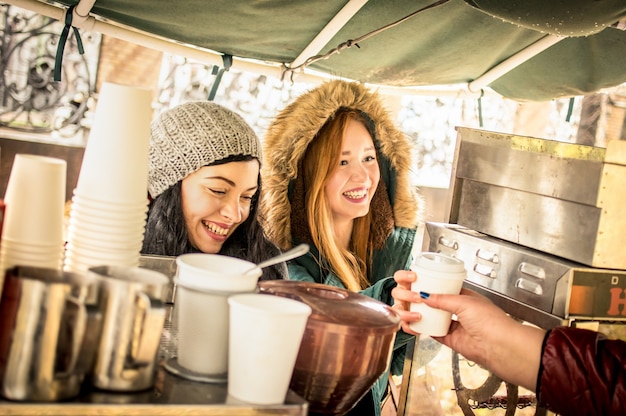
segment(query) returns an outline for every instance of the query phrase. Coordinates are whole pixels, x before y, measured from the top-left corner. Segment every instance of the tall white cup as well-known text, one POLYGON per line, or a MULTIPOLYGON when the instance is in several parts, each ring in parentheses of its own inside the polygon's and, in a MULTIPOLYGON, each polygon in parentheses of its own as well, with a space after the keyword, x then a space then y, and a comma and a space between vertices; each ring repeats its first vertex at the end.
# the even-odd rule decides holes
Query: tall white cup
POLYGON ((61 159, 38 155, 28 154, 16 154, 8 181, 4 201, 7 207, 3 226, 2 237, 22 243, 32 243, 37 245, 56 244, 60 253, 62 249, 63 237, 64 208, 66 192, 66 161, 61 159))
POLYGON ((311 307, 304 303, 293 299, 265 294, 245 294, 232 296, 228 300, 230 307, 230 325, 228 395, 249 403, 265 405, 274 405, 284 403, 308 318, 312 312, 311 307))
MULTIPOLYGON (((411 269, 417 273, 417 281, 412 284, 411 290, 416 293, 423 292, 441 294, 459 294, 466 275, 464 264, 461 260, 439 253, 426 252, 417 257, 411 265, 411 269)), ((447 334, 451 323, 451 313, 438 309, 432 308, 423 303, 412 303, 409 309, 413 312, 419 312, 422 316, 421 320, 410 325, 411 329, 424 335, 435 336, 443 336, 447 334)))
POLYGON ((149 152, 150 124, 152 117, 152 94, 150 90, 111 83, 103 83, 96 109, 93 123, 86 146, 76 188, 74 194, 84 198, 107 203, 115 202, 121 204, 142 204, 147 198, 148 156, 149 152))
POLYGON ((243 272, 254 267, 253 263, 236 258, 217 254, 198 253, 182 254, 176 258, 177 270, 175 278, 176 288, 175 312, 178 335, 177 364, 181 367, 197 375, 203 375, 206 381, 226 381, 228 369, 229 309, 227 301, 229 296, 240 293, 255 292, 262 270, 257 268, 248 274, 243 272))

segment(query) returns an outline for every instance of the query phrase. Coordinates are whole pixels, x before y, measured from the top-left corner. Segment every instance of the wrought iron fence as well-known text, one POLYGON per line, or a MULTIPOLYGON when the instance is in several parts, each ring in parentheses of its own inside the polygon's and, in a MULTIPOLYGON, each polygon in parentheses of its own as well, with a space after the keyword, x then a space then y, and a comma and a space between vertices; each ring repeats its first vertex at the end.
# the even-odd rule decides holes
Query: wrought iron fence
POLYGON ((61 139, 74 138, 81 133, 83 120, 90 104, 90 98, 95 90, 95 81, 101 35, 94 33, 81 34, 86 54, 78 54, 75 36, 70 36, 66 44, 63 62, 61 81, 54 81, 55 56, 63 24, 55 20, 5 4, 0 4, 0 30, 2 34, 0 41, 0 126, 31 133, 44 134, 52 139, 61 139))

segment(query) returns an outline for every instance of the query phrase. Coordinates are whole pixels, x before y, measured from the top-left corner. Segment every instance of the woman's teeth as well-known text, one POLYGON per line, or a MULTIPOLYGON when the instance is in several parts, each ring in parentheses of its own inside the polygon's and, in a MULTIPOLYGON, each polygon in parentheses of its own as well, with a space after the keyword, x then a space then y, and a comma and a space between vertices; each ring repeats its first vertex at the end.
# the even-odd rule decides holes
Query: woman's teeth
POLYGON ((349 191, 344 193, 345 196, 352 199, 359 199, 364 197, 367 195, 367 191, 365 190, 361 190, 363 191, 349 191))
POLYGON ((203 225, 210 231, 214 233, 222 236, 227 234, 228 233, 228 229, 221 228, 216 225, 211 223, 207 223, 203 222, 203 225))

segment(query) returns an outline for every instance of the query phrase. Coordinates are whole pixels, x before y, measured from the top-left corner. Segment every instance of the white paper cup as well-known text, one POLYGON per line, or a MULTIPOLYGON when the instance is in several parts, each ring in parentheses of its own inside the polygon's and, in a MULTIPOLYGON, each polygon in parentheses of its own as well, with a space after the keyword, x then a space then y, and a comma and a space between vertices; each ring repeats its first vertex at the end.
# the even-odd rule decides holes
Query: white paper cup
POLYGON ((57 242, 53 244, 50 243, 46 244, 38 244, 34 242, 26 243, 14 240, 7 238, 3 238, 1 246, 3 248, 8 248, 19 251, 31 253, 38 253, 49 254, 62 252, 64 244, 64 242, 57 242))
POLYGON ((118 265, 122 265, 139 260, 140 254, 138 249, 133 251, 129 250, 119 250, 109 249, 102 247, 96 248, 80 245, 70 242, 68 242, 66 246, 66 257, 74 257, 83 259, 87 261, 100 261, 111 262, 105 264, 118 265))
POLYGON ((134 221, 145 218, 149 209, 147 204, 146 204, 132 208, 128 208, 124 210, 112 209, 108 206, 97 207, 84 205, 84 203, 72 202, 70 213, 77 213, 89 217, 94 217, 100 220, 100 219, 111 220, 134 221))
POLYGON ((177 269, 176 278, 187 286, 194 286, 203 289, 226 292, 250 292, 255 290, 257 283, 262 271, 259 269, 245 275, 244 272, 254 267, 255 264, 238 258, 216 254, 200 253, 190 253, 181 255, 176 258, 177 269))
POLYGON ((82 236, 96 236, 97 239, 109 239, 117 241, 123 240, 143 238, 145 231, 145 222, 125 223, 118 223, 112 222, 108 224, 102 222, 101 224, 84 221, 75 217, 71 217, 69 221, 67 221, 66 236, 71 232, 78 233, 82 236))
MULTIPOLYGON (((423 253, 412 262, 411 269, 417 273, 417 281, 412 284, 411 290, 416 293, 425 292, 432 294, 459 294, 466 276, 466 272, 462 261, 453 257, 438 253, 423 253)), ((412 303, 410 307, 411 312, 421 312, 422 318, 419 322, 415 322, 410 325, 411 329, 424 335, 435 336, 443 336, 447 334, 451 323, 451 313, 438 309, 432 308, 423 303, 412 303)))
POLYGON ((126 225, 122 223, 100 224, 96 222, 89 222, 70 217, 67 223, 68 232, 72 230, 83 232, 94 233, 101 236, 104 235, 115 238, 126 238, 130 236, 143 236, 145 233, 145 221, 138 222, 135 224, 126 225))
POLYGON ((86 146, 75 192, 84 197, 105 202, 116 201, 121 204, 140 204, 147 199, 148 157, 150 133, 150 124, 152 117, 152 95, 151 90, 110 83, 103 83, 96 108, 93 123, 86 146))
POLYGON ((97 210, 105 209, 106 210, 127 212, 147 208, 149 201, 147 197, 142 199, 141 202, 131 203, 126 203, 118 201, 110 201, 96 200, 91 197, 87 197, 81 196, 80 190, 74 189, 72 200, 72 202, 87 207, 93 208, 97 210))
POLYGON ((176 290, 176 297, 175 302, 178 336, 178 342, 176 355, 178 364, 184 368, 192 372, 217 382, 226 381, 228 369, 228 306, 227 301, 229 294, 217 292, 212 293, 182 286, 178 284, 176 290))
POLYGON ((223 255, 202 253, 191 253, 178 256, 176 260, 177 270, 175 278, 176 288, 176 297, 175 301, 178 335, 177 361, 180 366, 197 374, 203 375, 218 381, 225 381, 228 370, 229 309, 227 301, 228 297, 233 294, 255 292, 262 271, 256 268, 249 274, 242 273, 255 265, 251 262, 223 255))
POLYGON ((94 216, 99 217, 117 219, 132 219, 145 217, 148 211, 148 203, 138 204, 137 205, 113 208, 105 204, 85 204, 81 199, 81 202, 76 201, 76 196, 72 200, 72 208, 70 212, 77 212, 88 217, 94 216))
POLYGON ((26 266, 59 269, 62 267, 63 257, 61 252, 43 255, 44 254, 32 254, 15 252, 3 247, 0 250, 0 261, 5 270, 17 265, 26 266))
POLYGON ((67 168, 65 160, 44 156, 28 154, 16 154, 7 184, 4 200, 6 208, 3 226, 2 236, 23 243, 48 244, 63 243, 63 229, 66 186, 66 172, 67 168))
POLYGON ((55 261, 63 259, 63 250, 56 250, 53 252, 29 252, 17 249, 13 249, 9 247, 3 246, 0 250, 3 256, 18 259, 24 260, 45 261, 55 261))
POLYGON ((312 312, 311 308, 302 302, 287 298, 264 294, 246 294, 231 296, 228 300, 230 311, 229 371, 228 380, 228 395, 251 404, 275 405, 284 403, 308 318, 312 312))
POLYGON ((143 232, 132 235, 122 236, 99 234, 93 232, 83 231, 72 228, 68 228, 68 241, 72 242, 73 244, 97 249, 102 248, 115 251, 117 250, 132 251, 140 251, 143 243, 143 232))

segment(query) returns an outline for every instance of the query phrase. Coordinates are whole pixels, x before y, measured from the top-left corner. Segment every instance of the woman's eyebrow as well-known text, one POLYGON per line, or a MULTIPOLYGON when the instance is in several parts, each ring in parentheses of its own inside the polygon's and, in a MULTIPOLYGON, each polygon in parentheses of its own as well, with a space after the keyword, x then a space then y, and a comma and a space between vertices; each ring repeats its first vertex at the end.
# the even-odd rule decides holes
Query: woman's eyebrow
POLYGON ((221 176, 207 176, 203 178, 205 179, 220 180, 221 180, 228 183, 229 185, 234 186, 236 185, 235 182, 225 177, 221 176))
MULTIPOLYGON (((208 177, 204 177, 204 179, 221 180, 234 187, 236 184, 235 182, 225 177, 221 176, 206 176, 208 177)), ((247 191, 252 191, 258 189, 258 184, 247 189, 247 191)))
MULTIPOLYGON (((375 151, 375 147, 373 146, 369 146, 364 149, 364 151, 375 151)), ((347 155, 351 154, 351 152, 350 150, 349 150, 342 151, 341 155, 347 155)))

